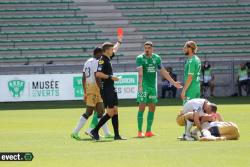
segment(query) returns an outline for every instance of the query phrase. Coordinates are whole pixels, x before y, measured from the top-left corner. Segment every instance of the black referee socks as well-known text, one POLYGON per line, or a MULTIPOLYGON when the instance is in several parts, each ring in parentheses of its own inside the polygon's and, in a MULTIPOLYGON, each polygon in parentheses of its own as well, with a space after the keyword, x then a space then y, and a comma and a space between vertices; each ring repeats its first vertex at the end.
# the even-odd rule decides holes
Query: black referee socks
POLYGON ((100 120, 97 125, 93 130, 97 132, 98 132, 101 127, 111 118, 108 114, 105 114, 100 120))
POLYGON ((112 123, 114 131, 115 136, 119 136, 119 126, 118 115, 114 115, 112 118, 112 123))

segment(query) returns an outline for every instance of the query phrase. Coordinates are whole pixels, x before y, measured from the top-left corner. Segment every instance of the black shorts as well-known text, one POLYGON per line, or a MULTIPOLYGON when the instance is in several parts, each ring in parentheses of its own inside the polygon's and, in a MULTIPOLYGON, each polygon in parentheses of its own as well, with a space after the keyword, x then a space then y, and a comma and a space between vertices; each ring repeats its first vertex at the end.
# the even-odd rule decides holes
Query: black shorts
POLYGON ((105 108, 113 108, 114 106, 118 106, 118 100, 117 91, 116 93, 115 88, 103 88, 105 89, 101 90, 101 94, 105 108))
POLYGON ((208 129, 210 131, 211 135, 216 137, 220 137, 220 134, 219 129, 216 125, 215 127, 212 127, 208 129))

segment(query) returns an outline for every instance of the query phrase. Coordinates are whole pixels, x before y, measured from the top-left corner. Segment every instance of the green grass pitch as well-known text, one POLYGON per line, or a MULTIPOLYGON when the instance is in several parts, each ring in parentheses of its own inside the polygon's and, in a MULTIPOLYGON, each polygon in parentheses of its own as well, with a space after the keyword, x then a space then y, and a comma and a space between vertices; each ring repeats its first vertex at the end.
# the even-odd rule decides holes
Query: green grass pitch
MULTIPOLYGON (((219 105, 219 112, 223 115, 225 120, 232 121, 238 124, 241 136, 239 141, 211 142, 190 142, 178 141, 176 138, 183 133, 183 128, 176 125, 175 120, 176 114, 181 109, 180 101, 164 99, 166 100, 161 100, 156 112, 153 130, 158 136, 150 138, 140 139, 136 138, 137 130, 136 118, 137 112, 137 108, 134 102, 130 101, 121 102, 120 113, 120 131, 122 135, 128 137, 128 141, 114 141, 110 140, 102 142, 93 142, 82 132, 81 136, 86 140, 82 141, 77 141, 70 138, 70 134, 83 111, 81 107, 81 102, 63 102, 47 103, 43 102, 37 103, 0 103, 0 152, 15 152, 22 151, 33 152, 35 158, 30 162, 0 162, 0 167, 10 166, 27 167, 31 166, 40 167, 104 167, 186 167, 250 167, 250 98, 221 98, 213 100, 219 105)), ((146 114, 144 114, 144 130, 146 123, 146 114)), ((111 130, 111 123, 109 124, 111 130)))

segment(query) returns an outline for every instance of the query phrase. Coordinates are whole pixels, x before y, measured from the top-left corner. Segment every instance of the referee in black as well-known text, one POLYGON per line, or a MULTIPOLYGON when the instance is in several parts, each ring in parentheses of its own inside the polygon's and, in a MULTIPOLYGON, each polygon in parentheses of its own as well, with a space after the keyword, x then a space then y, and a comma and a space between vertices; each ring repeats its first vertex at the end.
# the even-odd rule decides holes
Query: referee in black
POLYGON ((107 110, 106 114, 102 117, 97 125, 91 132, 93 139, 98 140, 99 140, 99 134, 98 132, 101 127, 111 118, 112 118, 112 123, 114 131, 115 137, 114 135, 114 140, 126 140, 126 139, 120 136, 119 131, 118 110, 118 98, 117 93, 114 86, 114 81, 118 81, 120 79, 117 77, 113 76, 113 71, 112 67, 111 62, 110 62, 114 55, 114 46, 112 43, 106 42, 102 45, 103 54, 101 58, 99 59, 98 66, 96 74, 96 77, 101 79, 101 94, 104 104, 104 105, 107 110))

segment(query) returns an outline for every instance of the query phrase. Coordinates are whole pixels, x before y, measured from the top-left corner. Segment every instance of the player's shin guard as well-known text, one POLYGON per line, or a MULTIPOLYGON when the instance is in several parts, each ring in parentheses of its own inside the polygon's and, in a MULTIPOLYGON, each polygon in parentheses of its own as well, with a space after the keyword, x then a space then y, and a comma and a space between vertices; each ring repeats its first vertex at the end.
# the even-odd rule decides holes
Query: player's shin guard
POLYGON ((118 115, 114 115, 112 118, 112 123, 114 131, 115 136, 119 136, 119 126, 118 115))
POLYGON ((154 117, 154 112, 150 112, 149 110, 147 118, 147 130, 145 131, 150 132, 151 132, 151 128, 153 123, 154 117))
POLYGON ((143 120, 143 116, 144 112, 142 111, 138 111, 137 118, 138 128, 138 132, 142 132, 143 120))

